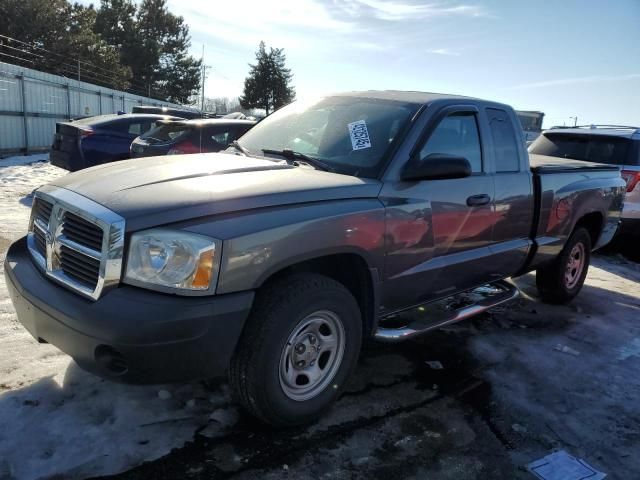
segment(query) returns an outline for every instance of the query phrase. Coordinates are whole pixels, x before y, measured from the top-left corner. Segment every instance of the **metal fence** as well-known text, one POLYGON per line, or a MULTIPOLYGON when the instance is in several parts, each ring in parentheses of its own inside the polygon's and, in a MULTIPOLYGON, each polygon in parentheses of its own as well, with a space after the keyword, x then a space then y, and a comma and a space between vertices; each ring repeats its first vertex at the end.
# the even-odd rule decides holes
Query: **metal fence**
POLYGON ((180 107, 178 105, 159 100, 107 88, 2 62, 0 62, 0 154, 48 150, 51 144, 56 122, 88 116, 130 111, 135 105, 146 105, 180 107))

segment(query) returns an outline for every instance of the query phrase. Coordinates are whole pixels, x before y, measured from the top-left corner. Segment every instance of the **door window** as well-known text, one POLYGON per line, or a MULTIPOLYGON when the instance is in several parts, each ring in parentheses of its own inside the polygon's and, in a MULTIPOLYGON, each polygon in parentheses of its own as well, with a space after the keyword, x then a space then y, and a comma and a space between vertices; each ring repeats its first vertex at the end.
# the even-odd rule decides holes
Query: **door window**
POLYGON ((442 119, 421 150, 419 156, 421 161, 426 161, 428 155, 436 153, 445 154, 463 157, 469 161, 473 173, 478 173, 482 171, 482 157, 476 117, 474 113, 470 112, 453 113, 442 119))
POLYGON ((222 133, 213 134, 211 137, 214 141, 224 146, 228 145, 229 141, 229 132, 220 132, 222 133))
POLYGON ((488 108, 487 111, 494 146, 495 164, 496 172, 516 172, 520 170, 519 165, 519 156, 518 147, 516 141, 516 134, 511 120, 506 112, 500 109, 488 108))
POLYGON ((139 136, 145 133, 151 129, 152 125, 152 121, 146 121, 144 122, 140 122, 130 123, 127 128, 127 133, 131 135, 139 136))
POLYGON ((141 124, 139 123, 133 123, 129 125, 128 129, 128 133, 134 135, 141 135, 142 131, 141 124))

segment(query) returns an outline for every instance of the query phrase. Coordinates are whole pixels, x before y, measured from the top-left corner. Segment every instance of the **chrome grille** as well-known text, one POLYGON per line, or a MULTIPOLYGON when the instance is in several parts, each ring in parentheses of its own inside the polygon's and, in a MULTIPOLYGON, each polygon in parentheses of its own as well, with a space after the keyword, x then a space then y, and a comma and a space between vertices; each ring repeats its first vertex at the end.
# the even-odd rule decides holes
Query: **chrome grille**
POLYGON ((35 248, 42 257, 46 257, 46 235, 52 211, 52 204, 40 198, 35 198, 33 206, 33 223, 32 227, 35 244, 35 248))
POLYGON ((36 228, 33 232, 35 242, 35 246, 38 252, 42 257, 46 257, 46 239, 45 234, 40 230, 36 228))
POLYGON ((100 267, 100 261, 87 256, 72 249, 64 245, 61 245, 59 258, 62 271, 76 280, 84 284, 93 288, 97 285, 99 279, 100 267))
POLYGON ((33 206, 27 242, 33 259, 49 278, 96 301, 105 290, 118 284, 121 274, 124 237, 124 219, 101 205, 75 193, 59 187, 45 186, 37 191, 33 206))
POLYGON ((48 225, 53 208, 52 204, 40 198, 36 198, 34 201, 34 207, 36 218, 42 221, 44 225, 48 225))
POLYGON ((104 231, 101 228, 70 212, 65 212, 63 217, 62 230, 64 236, 73 241, 87 247, 97 251, 101 251, 104 231))

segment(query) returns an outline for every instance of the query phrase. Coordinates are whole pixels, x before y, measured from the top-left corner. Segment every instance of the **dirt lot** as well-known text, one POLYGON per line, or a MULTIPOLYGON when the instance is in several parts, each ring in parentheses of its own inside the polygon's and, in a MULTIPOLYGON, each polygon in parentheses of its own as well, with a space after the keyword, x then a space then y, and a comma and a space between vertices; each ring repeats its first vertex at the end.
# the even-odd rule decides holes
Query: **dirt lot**
MULTIPOLYGON (((226 385, 191 384, 142 387, 111 384, 85 373, 51 345, 39 345, 19 326, 7 295, 3 276, 0 281, 0 479, 79 478, 113 475, 120 479, 177 478, 316 478, 533 479, 523 466, 559 448, 584 459, 613 479, 640 479, 640 284, 640 265, 614 253, 596 256, 583 292, 570 306, 551 306, 538 302, 532 274, 517 280, 524 297, 507 306, 409 343, 395 346, 368 344, 346 394, 320 422, 306 428, 278 432, 259 425, 232 405, 226 385)), ((0 167, 0 261, 10 241, 24 234, 29 212, 31 189, 63 172, 45 162, 30 165, 18 160, 0 167)))

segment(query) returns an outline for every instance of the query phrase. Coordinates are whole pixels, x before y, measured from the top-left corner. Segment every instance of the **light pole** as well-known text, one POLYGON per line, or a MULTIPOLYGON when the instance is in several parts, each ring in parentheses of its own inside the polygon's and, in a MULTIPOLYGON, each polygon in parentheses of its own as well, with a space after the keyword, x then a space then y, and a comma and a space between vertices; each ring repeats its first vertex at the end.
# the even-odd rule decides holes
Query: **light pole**
POLYGON ((202 69, 202 73, 201 82, 202 86, 201 99, 201 112, 204 112, 205 96, 205 88, 206 72, 207 70, 212 68, 211 66, 203 64, 202 69))
POLYGON ((576 116, 570 116, 569 118, 574 120, 574 127, 578 126, 577 125, 577 121, 578 117, 576 116))

